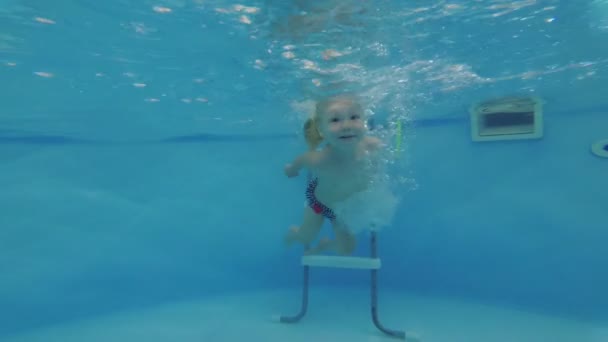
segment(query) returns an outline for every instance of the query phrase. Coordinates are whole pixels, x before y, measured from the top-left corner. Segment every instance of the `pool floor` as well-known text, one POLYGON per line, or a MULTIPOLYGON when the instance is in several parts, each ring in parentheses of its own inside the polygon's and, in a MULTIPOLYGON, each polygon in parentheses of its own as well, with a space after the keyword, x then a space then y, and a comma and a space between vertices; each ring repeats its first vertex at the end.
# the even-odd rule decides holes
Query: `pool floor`
MULTIPOLYGON (((299 308, 300 290, 296 289, 249 293, 242 293, 208 299, 166 304, 158 307, 126 312, 53 326, 8 337, 3 341, 10 342, 43 341, 47 342, 154 341, 265 341, 269 342, 324 341, 390 341, 395 340, 380 333, 373 325, 369 311, 369 294, 365 289, 311 288, 308 314, 298 324, 282 324, 272 320, 273 314, 295 314, 299 308)), ((407 294, 386 292, 380 293, 379 302, 380 317, 383 324, 392 329, 404 329, 409 333, 414 333, 420 341, 437 342, 496 342, 500 341, 537 342, 542 341, 563 342, 608 342, 608 325, 595 324, 522 311, 445 298, 413 296, 407 294)))

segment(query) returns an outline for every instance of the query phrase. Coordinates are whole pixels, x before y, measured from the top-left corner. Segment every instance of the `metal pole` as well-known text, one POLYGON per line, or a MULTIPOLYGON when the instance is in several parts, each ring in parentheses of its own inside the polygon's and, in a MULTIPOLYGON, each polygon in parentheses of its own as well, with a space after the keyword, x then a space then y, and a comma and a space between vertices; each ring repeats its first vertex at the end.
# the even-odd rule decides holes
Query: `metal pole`
MULTIPOLYGON (((385 328, 380 322, 378 316, 377 291, 377 270, 372 268, 371 273, 371 307, 372 319, 374 324, 379 330, 388 335, 394 337, 405 340, 406 339, 406 335, 404 331, 393 330, 385 328)), ((371 235, 371 258, 377 258, 377 241, 376 232, 372 230, 371 235)))
POLYGON ((302 319, 305 315, 307 311, 308 301, 309 274, 309 265, 305 265, 303 268, 303 285, 302 298, 301 307, 299 313, 294 316, 280 316, 280 322, 287 323, 296 323, 302 319))

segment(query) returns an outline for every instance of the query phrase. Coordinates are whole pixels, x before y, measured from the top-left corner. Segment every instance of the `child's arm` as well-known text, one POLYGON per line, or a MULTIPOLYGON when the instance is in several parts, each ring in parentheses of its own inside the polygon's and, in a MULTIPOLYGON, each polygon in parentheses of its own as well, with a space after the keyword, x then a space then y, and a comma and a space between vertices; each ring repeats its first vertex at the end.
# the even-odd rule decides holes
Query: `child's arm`
POLYGON ((299 156, 291 163, 286 165, 284 171, 285 169, 285 174, 289 177, 294 177, 298 176, 300 170, 304 167, 309 167, 311 162, 312 156, 312 152, 308 152, 299 156))

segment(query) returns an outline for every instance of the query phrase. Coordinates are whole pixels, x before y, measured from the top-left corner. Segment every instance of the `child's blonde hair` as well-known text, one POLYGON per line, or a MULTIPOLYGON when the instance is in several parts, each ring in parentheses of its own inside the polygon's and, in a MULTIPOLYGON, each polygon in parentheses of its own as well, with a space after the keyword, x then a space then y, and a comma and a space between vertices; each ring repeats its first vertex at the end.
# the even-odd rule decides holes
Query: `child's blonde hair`
POLYGON ((321 143, 323 139, 318 129, 316 121, 317 121, 316 116, 312 116, 314 117, 307 119, 304 125, 304 136, 310 150, 315 150, 321 143))
POLYGON ((332 106, 336 104, 342 104, 354 108, 362 113, 364 112, 357 98, 352 95, 337 95, 318 101, 315 107, 315 110, 311 118, 307 119, 304 124, 303 129, 304 136, 310 150, 315 150, 320 145, 323 140, 323 138, 319 131, 318 122, 320 115, 326 112, 332 106))

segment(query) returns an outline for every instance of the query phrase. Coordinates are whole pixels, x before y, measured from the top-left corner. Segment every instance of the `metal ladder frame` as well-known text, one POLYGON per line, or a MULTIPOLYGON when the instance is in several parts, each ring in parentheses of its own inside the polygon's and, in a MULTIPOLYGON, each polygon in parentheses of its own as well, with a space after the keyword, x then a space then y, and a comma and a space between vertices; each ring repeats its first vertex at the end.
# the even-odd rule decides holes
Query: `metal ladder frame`
MULTIPOLYGON (((383 333, 389 336, 404 340, 406 340, 406 335, 405 331, 389 329, 384 326, 380 321, 378 317, 378 306, 377 283, 377 274, 380 267, 379 260, 377 256, 377 236, 375 231, 372 230, 370 240, 371 248, 370 259, 378 261, 378 265, 373 267, 359 267, 323 265, 311 265, 314 266, 353 268, 361 268, 370 269, 371 275, 371 310, 372 320, 375 326, 383 333)), ((276 319, 282 323, 297 323, 304 317, 307 312, 308 306, 309 282, 310 264, 303 263, 303 283, 302 298, 300 310, 298 313, 292 316, 281 315, 276 319)), ((329 258, 346 258, 344 257, 326 257, 329 258)))

